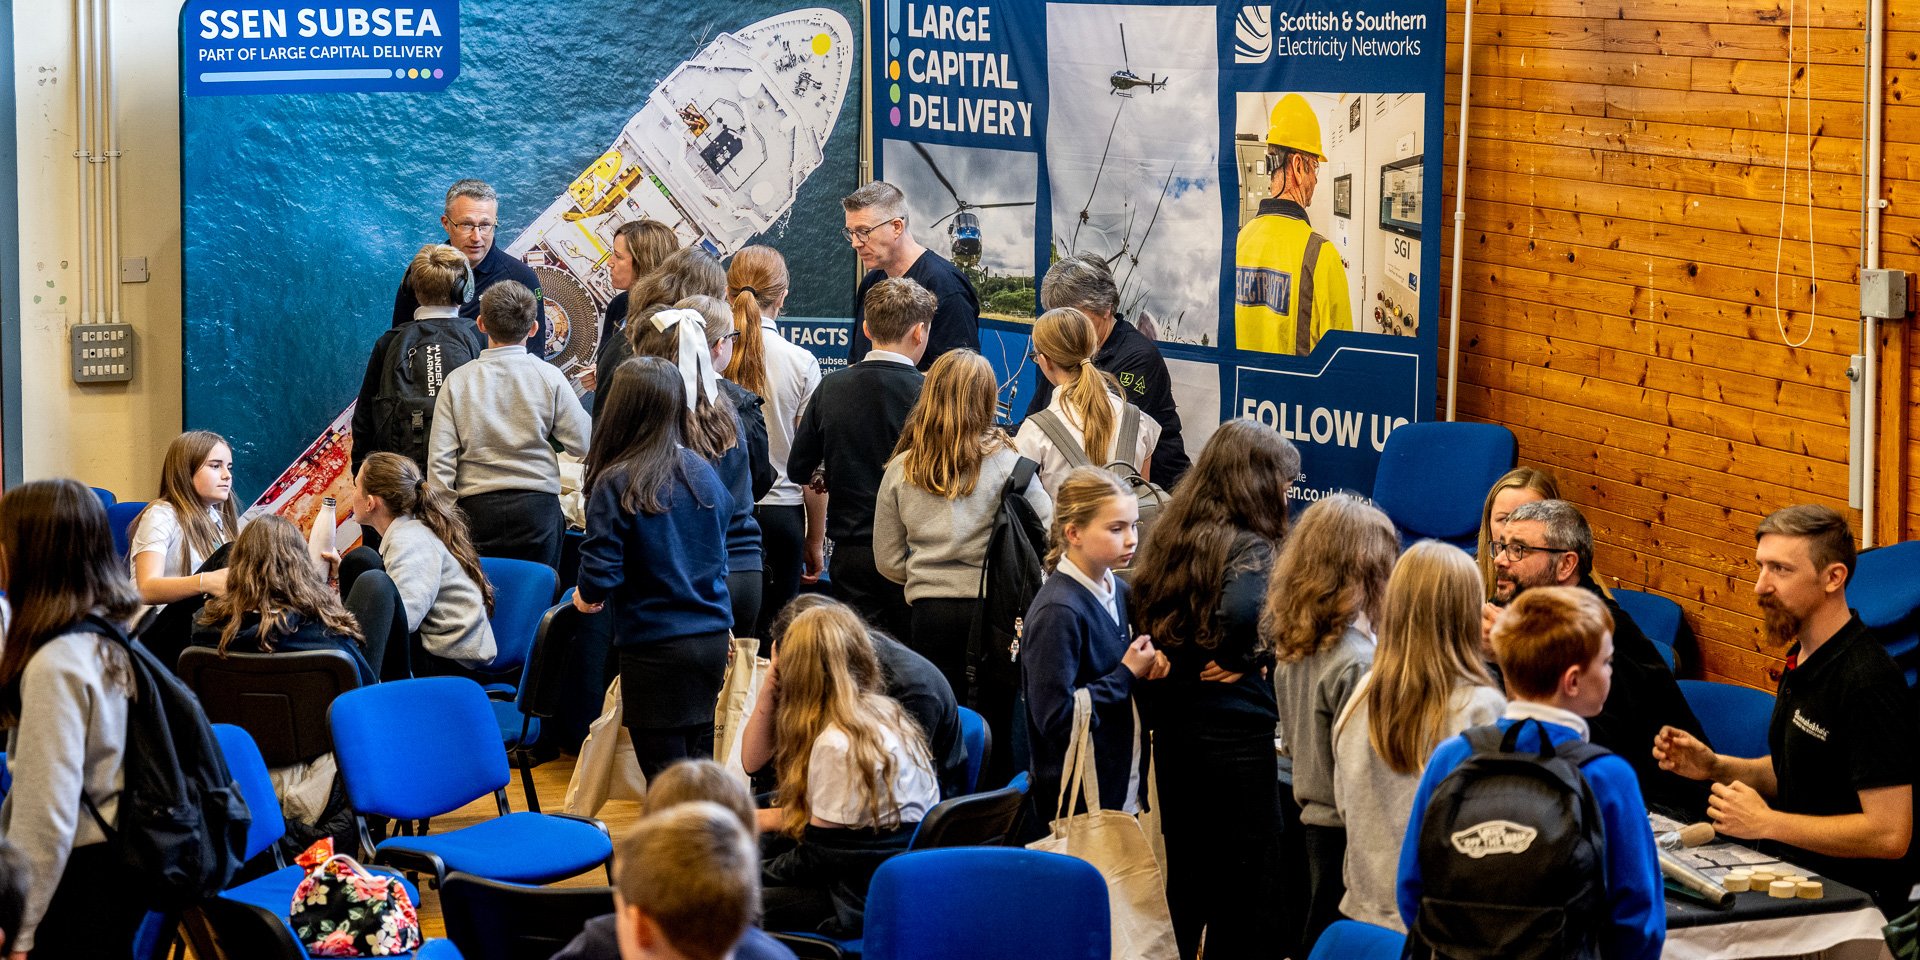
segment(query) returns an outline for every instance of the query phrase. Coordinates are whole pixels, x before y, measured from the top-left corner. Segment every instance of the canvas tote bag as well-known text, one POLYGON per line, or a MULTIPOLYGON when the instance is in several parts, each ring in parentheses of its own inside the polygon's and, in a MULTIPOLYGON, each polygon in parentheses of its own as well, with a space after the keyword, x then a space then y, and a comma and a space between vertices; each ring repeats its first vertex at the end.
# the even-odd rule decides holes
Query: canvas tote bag
POLYGON ((1112 956, 1132 960, 1177 960, 1178 955, 1160 867, 1137 818, 1121 811, 1100 809, 1098 780, 1090 734, 1092 708, 1091 695, 1084 687, 1075 691, 1074 727, 1065 758, 1062 786, 1049 836, 1029 845, 1031 849, 1083 858, 1097 868, 1107 882, 1112 928, 1112 956), (1078 792, 1084 799, 1086 813, 1071 813, 1070 798, 1078 792))
POLYGON ((603 713, 590 725, 588 735, 581 746, 564 804, 565 813, 579 816, 594 817, 607 801, 616 799, 643 800, 646 792, 646 778, 639 768, 635 751, 625 726, 620 680, 616 676, 610 684, 603 703, 603 713))
POLYGON ((735 637, 732 641, 728 664, 716 708, 715 725, 715 758, 742 785, 750 785, 750 780, 741 760, 741 751, 746 725, 756 706, 758 696, 770 666, 769 659, 757 656, 759 640, 735 637))

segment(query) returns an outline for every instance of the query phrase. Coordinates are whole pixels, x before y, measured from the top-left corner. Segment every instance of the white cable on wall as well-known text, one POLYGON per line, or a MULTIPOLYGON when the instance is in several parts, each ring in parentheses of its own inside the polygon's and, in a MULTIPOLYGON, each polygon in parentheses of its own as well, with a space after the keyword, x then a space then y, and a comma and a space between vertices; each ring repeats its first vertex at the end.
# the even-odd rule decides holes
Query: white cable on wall
MULTIPOLYGON (((1779 215, 1776 237, 1776 260, 1773 273, 1773 307, 1776 326, 1783 343, 1792 348, 1802 347, 1810 340, 1817 325, 1818 301, 1817 261, 1814 230, 1814 186, 1811 159, 1812 127, 1811 89, 1813 85, 1811 43, 1809 38, 1809 53, 1803 66, 1805 81, 1803 104, 1804 124, 1803 140, 1807 222, 1808 276, 1810 296, 1807 332, 1796 341, 1788 332, 1781 309, 1780 287, 1784 246, 1784 234, 1790 178, 1791 120, 1793 102, 1794 66, 1794 42, 1799 29, 1796 22, 1797 0, 1789 0, 1788 33, 1779 215)), ((1812 15, 1810 11, 1808 24, 1811 30, 1812 15)))

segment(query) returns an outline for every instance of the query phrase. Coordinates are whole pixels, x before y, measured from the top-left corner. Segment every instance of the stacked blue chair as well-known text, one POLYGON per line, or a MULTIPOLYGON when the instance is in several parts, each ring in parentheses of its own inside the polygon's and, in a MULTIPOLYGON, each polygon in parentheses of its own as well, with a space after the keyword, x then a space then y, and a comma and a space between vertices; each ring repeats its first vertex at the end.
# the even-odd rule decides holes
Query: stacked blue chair
POLYGON ((1875 632, 1904 674, 1909 688, 1920 682, 1920 541, 1908 541, 1868 550, 1859 555, 1853 577, 1847 588, 1848 599, 1866 625, 1875 632))
POLYGON ((906 853, 886 861, 874 875, 867 902, 863 957, 873 960, 1109 960, 1112 951, 1107 886, 1100 873, 1086 861, 1062 855, 1007 847, 972 847, 906 853), (928 891, 938 891, 937 904, 928 901, 928 891))
POLYGON ((978 779, 992 748, 992 740, 989 726, 983 716, 970 708, 961 705, 958 709, 962 737, 967 753, 965 769, 965 793, 970 794, 978 790, 978 779))
POLYGON ((1352 920, 1339 920, 1330 925, 1320 936, 1309 955, 1309 960, 1399 960, 1405 945, 1405 936, 1392 930, 1352 920))
POLYGON ((525 660, 519 683, 510 700, 504 700, 500 691, 489 690, 489 695, 504 745, 519 770, 529 810, 538 814, 541 810, 531 772, 533 748, 539 744, 544 733, 542 721, 552 719, 563 707, 567 689, 563 661, 585 615, 572 606, 570 589, 563 601, 545 611, 540 619, 531 650, 525 660))
POLYGON ((1677 651, 1684 621, 1682 607, 1669 598, 1649 593, 1616 587, 1612 592, 1613 598, 1641 630, 1659 649, 1670 670, 1677 670, 1677 651))
POLYGON ((1481 511, 1489 488, 1516 463, 1517 444, 1511 431, 1501 426, 1480 423, 1438 422, 1409 424, 1394 429, 1385 442, 1376 473, 1372 494, 1373 502, 1393 520, 1406 545, 1423 538, 1444 540, 1472 553, 1476 548, 1481 511))
POLYGON ((127 557, 130 549, 131 525, 138 517, 141 511, 147 506, 147 502, 119 502, 107 507, 108 520, 117 551, 122 558, 127 557))
POLYGON ((363 856, 369 861, 432 874, 437 885, 453 870, 507 882, 541 884, 570 877, 607 864, 613 850, 605 826, 595 819, 509 810, 505 789, 512 777, 494 711, 480 685, 461 677, 436 677, 387 682, 342 693, 334 702, 329 715, 336 757, 360 832, 363 856), (426 822, 488 795, 494 795, 499 817, 441 834, 427 834, 426 822), (397 834, 375 844, 364 819, 369 814, 394 820, 397 834))
POLYGON ((1767 737, 1775 700, 1774 695, 1753 688, 1716 682, 1682 679, 1677 682, 1689 706, 1700 721, 1711 746, 1718 753, 1741 758, 1755 758, 1770 754, 1767 737))
MULTIPOLYGON (((242 728, 228 724, 211 725, 232 774, 252 817, 243 854, 250 860, 271 851, 276 870, 228 889, 198 910, 203 926, 194 929, 196 955, 304 960, 309 955, 296 939, 287 921, 294 892, 306 874, 304 867, 285 865, 275 845, 286 830, 279 803, 263 759, 252 738, 242 728)), ((456 960, 460 955, 444 942, 429 943, 413 956, 456 960)), ((420 899, 416 888, 403 877, 399 878, 416 906, 420 899)), ((394 871, 371 867, 375 871, 399 877, 394 871)))

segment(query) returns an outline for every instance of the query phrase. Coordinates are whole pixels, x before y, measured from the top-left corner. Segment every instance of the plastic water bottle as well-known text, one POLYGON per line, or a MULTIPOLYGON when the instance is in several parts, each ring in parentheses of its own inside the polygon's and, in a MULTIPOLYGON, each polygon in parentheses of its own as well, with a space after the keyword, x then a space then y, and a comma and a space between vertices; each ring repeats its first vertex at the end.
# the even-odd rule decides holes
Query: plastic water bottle
POLYGON ((337 502, 335 497, 325 497, 320 510, 316 513, 308 537, 309 554, 315 565, 325 565, 321 555, 336 551, 337 509, 337 502))

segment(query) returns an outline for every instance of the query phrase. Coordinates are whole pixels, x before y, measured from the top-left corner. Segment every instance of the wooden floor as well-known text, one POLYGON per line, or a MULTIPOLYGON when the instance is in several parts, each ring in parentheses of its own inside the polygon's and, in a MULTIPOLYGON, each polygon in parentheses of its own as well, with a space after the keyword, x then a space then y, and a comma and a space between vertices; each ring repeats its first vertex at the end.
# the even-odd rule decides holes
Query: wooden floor
MULTIPOLYGON (((555 812, 561 810, 575 762, 573 757, 564 756, 533 769, 534 786, 544 812, 555 812)), ((492 818, 496 815, 496 803, 489 795, 453 813, 432 821, 431 832, 440 833, 492 818)), ((418 910, 424 934, 429 938, 445 936, 445 926, 438 893, 423 879, 420 885, 421 900, 418 910)), ((639 820, 640 804, 636 801, 609 801, 597 815, 615 836, 619 836, 639 820)), ((560 886, 598 886, 608 883, 604 870, 595 870, 555 885, 560 886)), ((519 775, 516 770, 507 792, 513 811, 525 811, 527 806, 519 775)))

